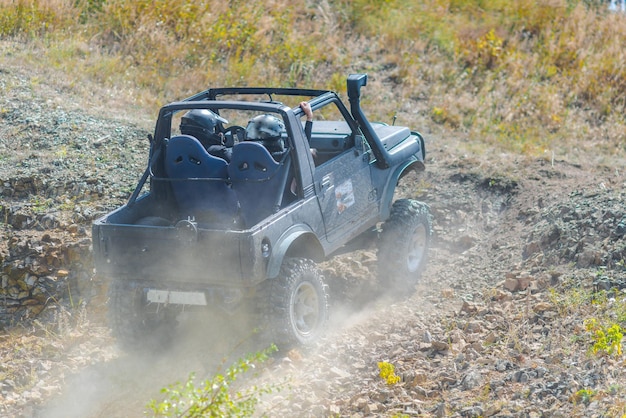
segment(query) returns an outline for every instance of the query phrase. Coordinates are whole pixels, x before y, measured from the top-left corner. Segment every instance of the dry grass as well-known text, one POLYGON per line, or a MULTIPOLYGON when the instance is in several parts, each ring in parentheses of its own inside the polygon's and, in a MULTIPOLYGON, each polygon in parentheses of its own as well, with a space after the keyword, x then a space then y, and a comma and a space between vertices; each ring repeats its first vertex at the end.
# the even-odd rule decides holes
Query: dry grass
POLYGON ((411 0, 295 1, 280 0, 249 2, 234 0, 226 2, 87 0, 77 2, 65 0, 0 1, 0 34, 16 39, 20 45, 10 54, 41 70, 49 68, 69 74, 62 86, 79 92, 85 101, 104 91, 122 100, 120 105, 142 107, 154 114, 159 106, 211 86, 236 85, 271 85, 328 88, 343 92, 347 73, 368 72, 372 78, 364 101, 372 118, 390 122, 395 114, 399 123, 419 128, 436 125, 450 134, 469 138, 469 142, 535 156, 553 152, 564 156, 576 150, 623 155, 624 112, 626 16, 608 12, 606 5, 598 1, 555 0, 531 1, 430 0, 417 4, 411 0), (81 86, 96 83, 103 89, 97 92, 81 91, 81 86))

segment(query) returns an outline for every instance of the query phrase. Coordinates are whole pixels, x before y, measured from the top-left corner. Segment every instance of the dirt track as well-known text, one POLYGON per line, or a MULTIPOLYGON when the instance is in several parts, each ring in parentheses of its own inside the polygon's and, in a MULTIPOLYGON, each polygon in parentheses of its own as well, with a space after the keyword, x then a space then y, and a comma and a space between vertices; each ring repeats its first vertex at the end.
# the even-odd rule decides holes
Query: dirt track
MULTIPOLYGON (((289 381, 290 387, 264 399, 261 406, 271 416, 437 416, 612 416, 625 412, 626 382, 621 358, 590 356, 583 328, 584 314, 574 309, 575 302, 562 303, 558 296, 572 288, 590 289, 600 272, 616 283, 623 279, 624 183, 623 166, 573 165, 571 156, 534 159, 509 155, 465 155, 457 150, 458 142, 425 131, 428 153, 426 173, 403 184, 401 193, 428 202, 434 216, 435 233, 429 265, 415 293, 402 299, 382 299, 374 277, 376 249, 339 256, 323 266, 333 292, 332 330, 317 346, 276 356, 254 383, 289 381), (378 362, 391 362, 403 381, 389 387, 378 375, 378 362), (585 402, 579 395, 582 388, 602 394, 585 402)), ((77 256, 68 272, 54 262, 49 274, 81 290, 61 288, 66 299, 50 302, 36 320, 5 328, 0 347, 5 362, 0 372, 0 414, 8 416, 120 417, 140 416, 150 398, 159 396, 159 389, 196 371, 200 377, 212 374, 224 356, 246 336, 246 332, 230 333, 190 316, 181 326, 179 346, 161 356, 130 357, 117 348, 104 323, 105 297, 102 284, 90 282, 88 245, 90 220, 122 202, 145 165, 145 128, 52 105, 45 107, 28 101, 34 93, 23 74, 7 70, 0 77, 15 87, 2 96, 0 138, 3 232, 8 237, 0 243, 5 267, 52 250, 77 256)), ((37 93, 54 103, 59 92, 44 90, 37 93)), ((33 314, 27 308, 18 312, 25 317, 33 314)))

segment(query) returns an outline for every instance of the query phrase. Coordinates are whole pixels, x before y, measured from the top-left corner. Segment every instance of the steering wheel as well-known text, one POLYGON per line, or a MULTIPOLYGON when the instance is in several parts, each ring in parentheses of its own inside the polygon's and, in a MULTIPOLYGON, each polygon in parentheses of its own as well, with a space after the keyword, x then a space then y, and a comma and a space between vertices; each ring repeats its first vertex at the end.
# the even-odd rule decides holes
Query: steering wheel
POLYGON ((236 142, 240 142, 244 141, 246 129, 241 126, 233 125, 224 130, 225 146, 232 147, 236 142))

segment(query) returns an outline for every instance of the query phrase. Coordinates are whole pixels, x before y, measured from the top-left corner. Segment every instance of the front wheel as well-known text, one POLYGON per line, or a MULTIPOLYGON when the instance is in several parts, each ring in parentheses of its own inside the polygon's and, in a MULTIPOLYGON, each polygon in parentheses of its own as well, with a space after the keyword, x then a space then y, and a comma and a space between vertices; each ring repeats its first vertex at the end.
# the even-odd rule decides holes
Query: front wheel
POLYGON ((291 258, 284 261, 278 278, 266 280, 262 285, 259 294, 259 305, 264 324, 263 325, 268 337, 281 348, 287 348, 294 345, 312 343, 319 338, 327 324, 329 308, 329 297, 323 276, 313 261, 307 259, 291 258))
POLYGON ((404 291, 416 284, 425 268, 432 235, 432 224, 430 210, 426 204, 410 199, 401 199, 394 202, 389 219, 383 224, 379 240, 378 259, 378 274, 384 288, 399 291, 404 291))

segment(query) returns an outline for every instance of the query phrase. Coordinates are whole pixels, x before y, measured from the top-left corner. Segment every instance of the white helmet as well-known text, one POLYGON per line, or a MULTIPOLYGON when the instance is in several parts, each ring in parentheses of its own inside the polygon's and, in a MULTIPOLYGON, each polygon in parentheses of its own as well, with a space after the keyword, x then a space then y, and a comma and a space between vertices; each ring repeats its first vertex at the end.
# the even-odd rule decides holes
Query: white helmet
POLYGON ((249 121, 246 130, 246 139, 254 141, 270 141, 275 140, 277 141, 281 139, 281 135, 285 130, 285 126, 281 119, 275 116, 267 114, 263 114, 255 117, 249 121))

